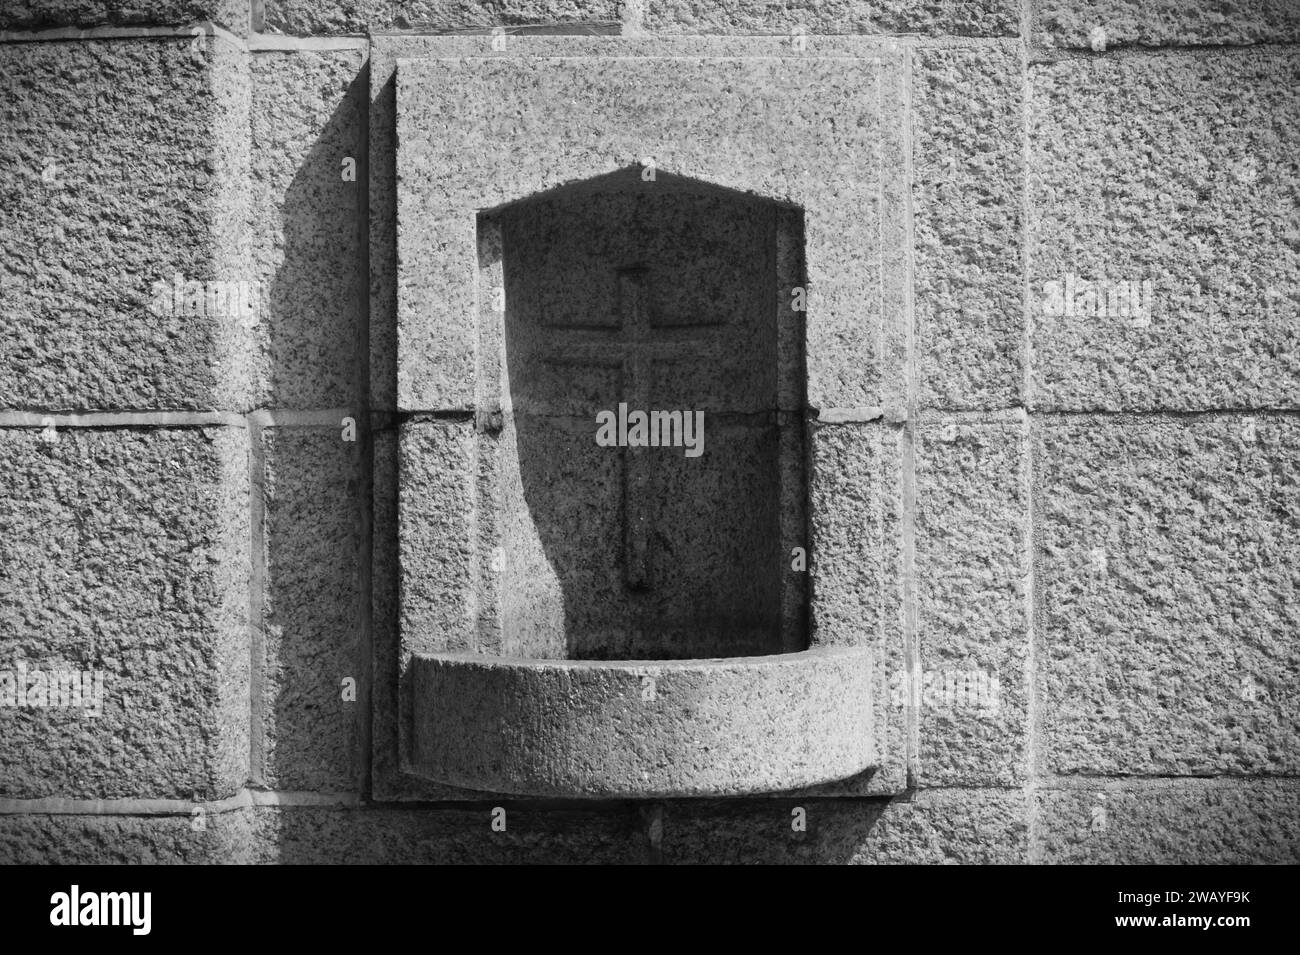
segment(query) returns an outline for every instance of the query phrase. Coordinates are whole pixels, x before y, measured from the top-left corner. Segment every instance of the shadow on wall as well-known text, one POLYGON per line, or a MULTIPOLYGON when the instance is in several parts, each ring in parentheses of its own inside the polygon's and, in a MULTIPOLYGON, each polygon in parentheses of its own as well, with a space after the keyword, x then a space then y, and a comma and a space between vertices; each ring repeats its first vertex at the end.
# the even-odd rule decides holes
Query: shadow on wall
MULTIPOLYGON (((320 101, 337 104, 289 181, 278 178, 287 152, 298 148, 281 114, 294 121, 305 112, 299 105, 269 104, 254 117, 254 215, 272 216, 253 233, 268 243, 281 236, 279 246, 257 248, 259 266, 274 269, 266 286, 266 321, 262 323, 263 380, 269 383, 258 403, 272 409, 341 409, 338 421, 311 427, 280 425, 262 430, 265 572, 261 626, 265 648, 262 691, 264 733, 263 776, 272 789, 354 793, 365 784, 361 749, 369 661, 364 659, 361 637, 370 609, 362 605, 369 568, 362 565, 369 502, 365 498, 371 442, 365 422, 365 127, 368 73, 338 59, 321 59, 307 74, 320 101), (357 419, 356 441, 344 441, 341 424, 344 414, 357 419), (346 180, 343 159, 356 159, 355 181, 346 180), (355 703, 346 699, 347 679, 355 680, 355 703)), ((280 67, 278 56, 266 68, 280 67)), ((259 760, 254 743, 254 774, 259 760)))

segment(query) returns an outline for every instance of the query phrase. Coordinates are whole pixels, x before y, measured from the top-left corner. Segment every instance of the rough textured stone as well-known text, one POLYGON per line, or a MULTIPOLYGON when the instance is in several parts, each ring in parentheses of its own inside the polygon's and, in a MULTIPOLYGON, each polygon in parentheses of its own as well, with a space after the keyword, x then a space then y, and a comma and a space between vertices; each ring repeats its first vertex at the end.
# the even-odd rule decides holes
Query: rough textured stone
MULTIPOLYGON (((377 723, 376 745, 382 745, 381 732, 396 730, 398 766, 409 769, 412 728, 412 701, 407 670, 412 654, 465 650, 501 652, 500 628, 480 627, 480 607, 491 607, 494 598, 492 562, 499 552, 491 527, 480 531, 475 499, 492 499, 484 487, 495 478, 491 466, 492 442, 475 433, 474 423, 463 420, 433 420, 403 424, 397 434, 397 474, 383 470, 383 455, 376 457, 376 567, 380 571, 395 552, 396 561, 385 565, 394 578, 376 585, 375 606, 382 612, 395 605, 396 635, 390 637, 393 616, 377 616, 375 638, 378 681, 385 672, 395 675, 399 690, 391 724, 377 723), (380 647, 385 639, 390 640, 394 657, 380 647)), ((428 792, 431 785, 398 778, 395 772, 387 781, 405 796, 428 792)), ((379 704, 386 710, 394 704, 386 695, 379 704)), ((453 790, 441 786, 437 791, 445 795, 453 790)))
POLYGON ((1011 406, 1022 401, 1023 319, 1022 260, 1022 76, 1018 52, 1010 46, 994 48, 918 49, 914 55, 912 102, 915 118, 913 141, 916 340, 920 406, 957 409, 986 409, 1011 406))
POLYGON ((1071 419, 1042 428, 1035 453, 1042 512, 1038 521, 1045 653, 1040 658, 1041 709, 1047 767, 1056 773, 1178 775, 1295 774, 1300 764, 1300 717, 1294 690, 1300 681, 1300 597, 1297 593, 1297 544, 1300 540, 1299 422, 1292 416, 1260 416, 1252 420, 1234 416, 1094 421, 1071 419))
POLYGON ((892 260, 895 219, 902 214, 897 52, 887 46, 862 44, 859 57, 731 56, 729 45, 694 43, 645 48, 616 38, 565 44, 566 59, 545 55, 558 46, 519 37, 510 56, 487 56, 464 40, 434 40, 419 49, 429 59, 411 59, 398 69, 398 247, 403 269, 398 278, 398 394, 403 410, 467 409, 474 406, 475 327, 463 317, 479 313, 471 277, 477 249, 471 210, 489 208, 557 186, 623 170, 651 156, 658 170, 792 204, 804 210, 808 296, 808 399, 816 408, 876 405, 902 371, 882 368, 882 316, 903 273, 892 260), (461 103, 485 87, 499 92, 467 121, 461 103), (541 110, 549 117, 542 126, 527 119, 541 110), (891 239, 888 257, 882 247, 882 231, 891 239), (658 57, 674 54, 671 70, 658 57))
POLYGON ((286 864, 636 864, 646 861, 645 837, 635 809, 608 807, 593 811, 501 805, 489 802, 476 809, 323 809, 303 807, 259 810, 256 816, 253 861, 286 864), (505 809, 505 831, 493 831, 493 808, 505 809))
POLYGON ((177 273, 194 282, 244 283, 251 303, 260 299, 245 256, 248 149, 248 57, 218 37, 196 48, 186 39, 7 44, 0 48, 0 97, 5 101, 5 135, 0 141, 6 255, 0 265, 0 319, 9 331, 0 347, 0 407, 61 410, 244 409, 248 402, 248 329, 257 317, 212 296, 194 303, 201 314, 152 313, 157 283, 172 284, 177 273))
POLYGON ((313 429, 282 427, 263 430, 265 518, 263 542, 265 561, 263 627, 267 655, 263 686, 266 783, 276 789, 351 791, 358 787, 356 756, 366 673, 358 649, 360 620, 358 546, 359 519, 357 443, 343 442, 338 428, 313 429), (353 679, 353 702, 344 700, 343 679, 353 679))
POLYGON ((247 33, 249 24, 249 0, 7 0, 0 14, 0 29, 37 29, 65 26, 92 27, 104 25, 121 26, 148 26, 189 24, 198 21, 212 21, 242 35, 247 33))
POLYGON ((405 424, 400 431, 398 486, 399 502, 399 593, 401 597, 399 624, 404 647, 417 652, 470 649, 478 646, 476 627, 480 562, 485 555, 478 554, 474 501, 478 484, 478 440, 472 423, 455 419, 405 424))
POLYGON ((1293 212, 1300 180, 1293 159, 1300 146, 1300 58, 1291 53, 1249 51, 1229 55, 1092 57, 1033 67, 1030 113, 1030 302, 1034 355, 1032 404, 1042 409, 1199 409, 1295 407, 1300 400, 1300 253, 1293 212), (1077 281, 1106 282, 1095 309, 1077 281), (1075 314, 1050 314, 1065 307, 1066 281, 1072 281, 1075 314), (1119 286, 1139 291, 1139 310, 1119 286))
POLYGON ((365 158, 363 53, 350 50, 330 52, 257 53, 252 60, 253 98, 253 227, 256 238, 255 268, 265 290, 266 312, 259 326, 258 405, 277 408, 348 407, 359 399, 359 336, 364 290, 363 223, 365 158))
POLYGON ((296 806, 263 806, 206 813, 199 824, 192 815, 86 815, 0 814, 0 864, 487 864, 640 864, 649 859, 643 822, 635 808, 613 806, 591 811, 505 806, 505 831, 493 830, 493 803, 478 809, 403 809, 296 806))
POLYGON ((1296 42, 1300 37, 1300 7, 1291 0, 1036 0, 1036 34, 1041 43, 1051 46, 1101 50, 1121 46, 1174 46, 1296 42))
POLYGON ((369 406, 376 411, 391 412, 397 409, 396 228, 396 176, 395 67, 397 54, 407 54, 413 44, 372 42, 368 70, 370 82, 368 176, 369 223, 368 238, 369 278, 369 406))
POLYGON ((12 797, 95 797, 215 798, 227 795, 245 782, 248 765, 248 504, 246 432, 240 429, 207 428, 180 430, 59 430, 51 431, 0 429, 3 483, 0 490, 0 669, 100 670, 104 677, 102 714, 96 717, 69 708, 0 708, 0 794, 12 797))
POLYGON ((871 646, 876 680, 873 687, 874 731, 879 742, 880 766, 869 787, 872 791, 899 791, 906 783, 906 727, 904 710, 891 705, 891 689, 907 678, 902 616, 901 569, 902 456, 899 430, 876 424, 813 426, 811 433, 811 478, 809 508, 811 593, 810 616, 811 638, 814 646, 871 646))
POLYGON ((253 818, 249 809, 208 814, 146 815, 0 814, 0 865, 117 865, 224 864, 250 861, 250 840, 253 818))
POLYGON ((419 656, 412 662, 415 729, 415 763, 422 775, 451 784, 520 794, 607 797, 754 793, 794 789, 855 776, 876 763, 871 728, 871 672, 869 647, 716 660, 621 663, 496 660, 473 654, 419 656))
POLYGON ((614 28, 621 22, 625 0, 445 0, 285 0, 266 0, 266 24, 277 31, 294 34, 365 34, 368 29, 391 29, 433 31, 485 29, 500 26, 513 29, 528 25, 558 25, 576 29, 583 24, 607 24, 614 28))
POLYGON ((1025 795, 1013 790, 924 790, 907 799, 772 801, 765 803, 674 802, 668 806, 663 819, 663 860, 668 863, 853 864, 1002 864, 1026 862, 1028 852, 1025 795), (795 808, 803 808, 806 831, 798 832, 792 828, 795 808))
POLYGON ((779 6, 760 0, 645 0, 644 26, 655 32, 688 33, 751 33, 794 32, 801 27, 806 33, 920 33, 932 35, 1013 36, 1019 30, 1019 9, 1015 0, 838 0, 826 3, 815 0, 800 0, 779 6))
POLYGON ((1102 789, 1040 791, 1037 796, 1039 822, 1037 854, 1046 863, 1124 865, 1221 865, 1298 864, 1300 854, 1300 794, 1293 782, 1279 783, 1257 781, 1228 784, 1199 780, 1178 780, 1138 787, 1115 783, 1102 789))
POLYGON ((490 27, 499 25, 514 26, 533 24, 574 25, 601 22, 615 24, 622 20, 627 0, 395 0, 392 13, 393 25, 403 29, 464 29, 490 27))
POLYGON ((265 0, 264 9, 265 28, 270 32, 304 35, 337 34, 364 35, 370 29, 386 29, 395 26, 393 15, 394 0, 265 0))
POLYGON ((397 433, 392 430, 375 430, 373 434, 373 489, 371 636, 373 659, 372 710, 372 797, 381 801, 456 799, 475 798, 466 791, 438 785, 402 772, 403 757, 400 748, 403 735, 409 742, 410 709, 408 697, 404 707, 399 704, 399 682, 410 654, 401 646, 398 630, 398 581, 399 577, 398 538, 397 433), (399 734, 399 724, 404 719, 407 730, 399 734))
MULTIPOLYGON (((924 785, 1014 785, 1025 781, 1028 713, 1026 665, 1029 652, 1027 427, 1024 422, 974 423, 940 420, 921 426, 916 457, 916 530, 915 555, 920 673, 919 687, 920 779, 924 785)), ((901 681, 891 686, 893 706, 903 706, 901 681)))

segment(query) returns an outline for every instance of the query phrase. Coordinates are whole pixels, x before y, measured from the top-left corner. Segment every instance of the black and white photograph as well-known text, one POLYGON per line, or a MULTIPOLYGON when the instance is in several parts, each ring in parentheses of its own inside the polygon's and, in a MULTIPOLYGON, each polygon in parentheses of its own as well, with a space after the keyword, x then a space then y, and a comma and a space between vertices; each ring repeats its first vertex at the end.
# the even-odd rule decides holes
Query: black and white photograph
POLYGON ((848 865, 980 867, 945 885, 1045 887, 1067 869, 1097 888, 1093 901, 1063 898, 1058 931, 1091 919, 1108 938, 1168 936, 1163 927, 1252 941, 1253 871, 1300 861, 1300 0, 0 0, 0 878, 50 881, 20 913, 31 925, 167 937, 166 885, 237 885, 231 866, 848 865))

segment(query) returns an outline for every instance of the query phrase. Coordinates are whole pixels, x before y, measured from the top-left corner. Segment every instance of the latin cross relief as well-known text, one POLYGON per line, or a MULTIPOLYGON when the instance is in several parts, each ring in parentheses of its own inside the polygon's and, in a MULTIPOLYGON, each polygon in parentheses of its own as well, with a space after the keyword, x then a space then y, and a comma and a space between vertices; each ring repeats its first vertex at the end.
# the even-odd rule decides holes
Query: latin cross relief
POLYGON ((694 409, 680 407, 654 408, 656 372, 671 364, 689 374, 708 374, 711 361, 717 358, 722 344, 718 336, 694 333, 701 328, 717 327, 718 323, 706 319, 693 325, 681 320, 661 322, 652 305, 653 270, 641 264, 614 269, 617 325, 582 325, 578 336, 570 335, 578 326, 556 326, 543 359, 560 367, 618 368, 622 389, 618 408, 609 410, 620 432, 634 431, 639 426, 643 432, 617 448, 623 460, 622 511, 625 585, 633 592, 653 588, 648 561, 651 533, 657 518, 652 489, 653 454, 671 454, 670 446, 651 446, 650 441, 671 437, 675 428, 686 429, 694 425, 694 409), (650 418, 652 412, 674 412, 663 434, 663 417, 650 418))

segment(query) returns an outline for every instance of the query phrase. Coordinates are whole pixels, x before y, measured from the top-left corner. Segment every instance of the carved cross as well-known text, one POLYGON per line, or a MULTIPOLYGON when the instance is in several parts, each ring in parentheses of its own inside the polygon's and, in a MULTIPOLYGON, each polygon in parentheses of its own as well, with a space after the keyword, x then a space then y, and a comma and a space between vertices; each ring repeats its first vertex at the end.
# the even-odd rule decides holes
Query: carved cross
MULTIPOLYGON (((624 393, 622 398, 630 410, 650 411, 655 366, 667 363, 690 362, 706 374, 721 344, 716 334, 709 335, 709 327, 721 324, 706 317, 692 324, 702 327, 703 337, 688 334, 689 327, 676 323, 657 323, 649 304, 649 270, 643 266, 616 269, 618 325, 582 326, 576 340, 562 341, 559 336, 552 340, 560 364, 620 367, 624 393)), ((624 473, 623 479, 625 582, 628 588, 639 592, 651 589, 648 566, 649 550, 648 537, 654 522, 649 447, 623 447, 624 473)), ((574 326, 560 326, 557 330, 578 331, 574 326)), ((690 410, 673 407, 653 410, 690 410)))

